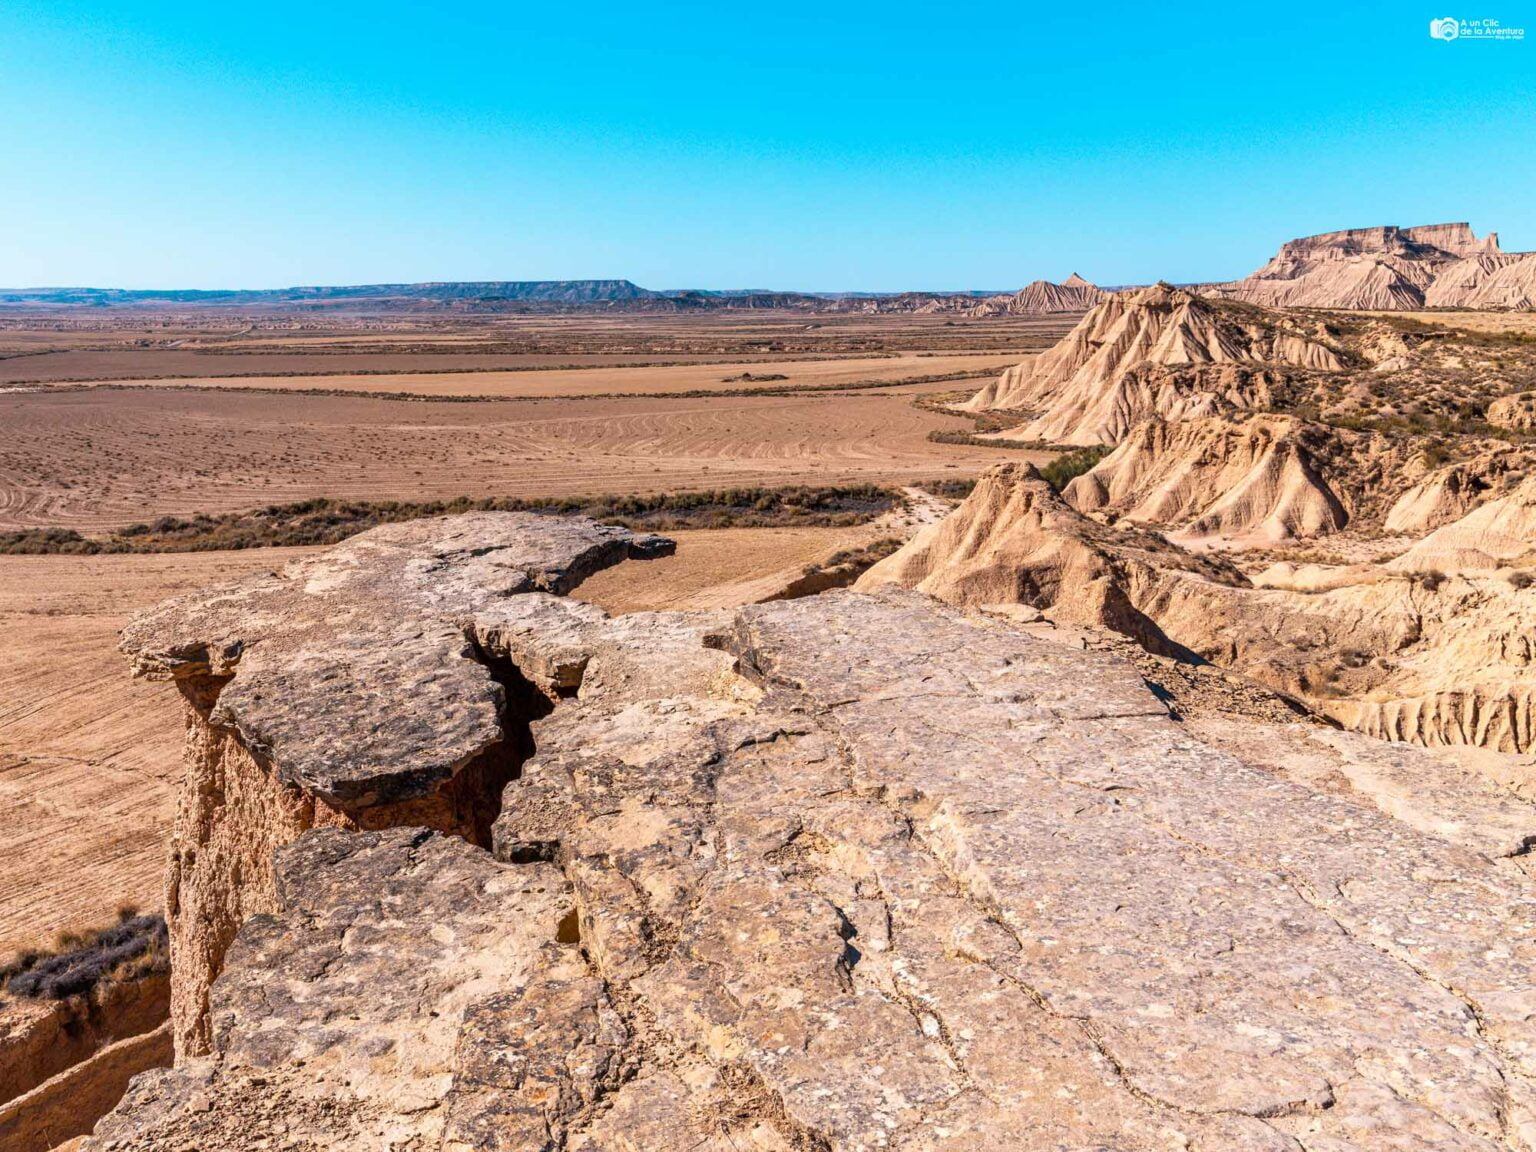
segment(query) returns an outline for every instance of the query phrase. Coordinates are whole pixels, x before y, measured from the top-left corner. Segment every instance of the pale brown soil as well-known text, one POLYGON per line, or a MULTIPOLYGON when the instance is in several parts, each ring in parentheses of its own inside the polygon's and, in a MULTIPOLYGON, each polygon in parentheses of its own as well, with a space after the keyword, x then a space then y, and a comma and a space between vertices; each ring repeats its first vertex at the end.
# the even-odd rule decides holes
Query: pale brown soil
POLYGON ((907 353, 888 357, 863 357, 822 360, 773 360, 656 366, 508 371, 448 371, 352 374, 207 377, 175 380, 99 380, 96 385, 359 392, 444 397, 548 398, 755 389, 817 388, 985 371, 999 373, 1018 359, 975 353, 923 356, 907 353), (743 374, 783 376, 781 380, 743 381, 736 378, 743 374))
POLYGON ((128 663, 116 649, 116 631, 133 611, 179 591, 281 564, 303 550, 271 550, 229 553, 93 557, 0 557, 0 820, 5 850, 0 853, 0 953, 49 942, 56 933, 111 922, 119 905, 130 903, 146 911, 161 908, 166 840, 174 808, 173 782, 180 776, 180 701, 173 687, 130 680, 128 663))
POLYGON ((1431 311, 1409 312, 1396 311, 1392 312, 1367 312, 1359 314, 1394 319, 1408 318, 1423 323, 1447 328, 1494 334, 1536 335, 1536 313, 1524 312, 1487 312, 1431 311))
POLYGON ((760 528, 677 531, 666 533, 678 543, 675 555, 651 561, 623 564, 589 577, 572 595, 614 613, 691 608, 731 607, 759 600, 801 574, 804 568, 841 549, 863 543, 879 531, 869 526, 851 528, 760 528))
POLYGON ((806 357, 876 356, 896 352, 981 352, 1012 357, 1046 347, 1071 327, 1075 316, 972 318, 929 316, 810 315, 779 313, 439 317, 192 314, 67 310, 37 312, 0 307, 0 383, 179 376, 210 377, 272 373, 343 374, 349 372, 515 369, 630 364, 751 363, 806 357))
POLYGON ((134 389, 0 395, 0 528, 59 526, 94 531, 142 521, 158 515, 232 511, 318 496, 348 499, 437 499, 461 496, 551 496, 796 483, 893 482, 972 475, 995 461, 1020 459, 1020 452, 983 446, 935 444, 926 439, 929 430, 969 428, 967 420, 914 407, 910 395, 876 392, 814 396, 577 400, 460 403, 169 389, 134 389))

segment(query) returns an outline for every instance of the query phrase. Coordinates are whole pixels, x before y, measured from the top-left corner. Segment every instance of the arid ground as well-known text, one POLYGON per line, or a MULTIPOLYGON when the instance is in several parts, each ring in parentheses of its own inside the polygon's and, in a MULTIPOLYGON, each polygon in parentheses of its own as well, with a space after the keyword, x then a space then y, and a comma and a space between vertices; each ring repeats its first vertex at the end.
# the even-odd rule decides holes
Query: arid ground
POLYGON ((109 922, 120 904, 158 910, 162 896, 165 850, 179 765, 179 699, 173 687, 129 679, 115 633, 132 613, 174 593, 283 563, 300 549, 231 553, 88 557, 62 556, 0 556, 0 780, 0 823, 7 831, 7 850, 0 858, 0 952, 48 942, 53 934, 109 922))
MULTIPOLYGON (((918 395, 959 390, 1059 337, 1075 318, 952 319, 927 316, 716 316, 411 318, 222 317, 60 313, 0 316, 0 529, 67 527, 89 535, 167 515, 227 512, 317 496, 374 500, 560 496, 743 486, 967 478, 991 462, 1032 456, 1015 450, 932 442, 929 431, 969 429, 970 422, 913 405, 918 395)), ((259 549, 240 553, 0 557, 0 819, 17 834, 0 870, 0 951, 46 943, 54 934, 110 920, 120 904, 158 908, 178 755, 178 702, 171 688, 130 680, 115 632, 133 612, 177 591, 283 563, 291 550, 259 549)), ((831 553, 871 542, 876 527, 682 531, 676 556, 599 574, 579 594, 610 610, 738 604, 766 595, 831 553)))

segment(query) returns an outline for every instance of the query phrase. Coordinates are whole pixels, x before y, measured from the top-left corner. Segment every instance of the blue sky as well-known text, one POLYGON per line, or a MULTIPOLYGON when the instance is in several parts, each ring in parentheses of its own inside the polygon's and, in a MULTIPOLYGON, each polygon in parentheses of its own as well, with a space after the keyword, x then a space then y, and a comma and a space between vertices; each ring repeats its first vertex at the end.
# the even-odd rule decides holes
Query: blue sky
POLYGON ((1002 288, 1077 271, 1102 283, 1220 278, 1250 271, 1287 237, 1341 227, 1463 219, 1501 232, 1506 248, 1536 248, 1536 5, 1477 0, 1476 11, 1417 4, 1040 5, 629 3, 412 2, 124 3, 0 0, 0 286, 251 287, 414 280, 626 277, 648 287, 754 287, 815 289, 1002 288), (1436 42, 1427 35, 1431 16, 1491 17, 1532 32, 1524 43, 1436 42))

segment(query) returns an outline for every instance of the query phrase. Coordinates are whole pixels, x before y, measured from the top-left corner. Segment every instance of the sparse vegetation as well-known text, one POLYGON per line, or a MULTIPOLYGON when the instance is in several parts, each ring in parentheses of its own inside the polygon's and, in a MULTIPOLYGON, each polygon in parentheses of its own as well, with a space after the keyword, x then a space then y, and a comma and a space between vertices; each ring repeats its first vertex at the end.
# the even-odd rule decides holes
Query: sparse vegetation
POLYGON ((1018 450, 1040 450, 1040 444, 1017 441, 986 439, 973 432, 962 430, 932 430, 926 435, 929 442, 948 444, 967 445, 1018 450))
POLYGON ((864 546, 850 549, 840 549, 816 564, 807 565, 804 569, 804 574, 809 575, 836 568, 849 567, 860 573, 898 550, 905 543, 897 538, 883 538, 864 546))
POLYGON ((976 479, 945 479, 920 481, 914 486, 928 493, 947 500, 960 501, 969 496, 976 486, 976 479))
POLYGON ((0 982, 13 996, 37 999, 60 999, 87 994, 105 981, 124 982, 169 969, 167 929, 164 919, 157 915, 140 915, 131 906, 120 910, 117 924, 83 933, 61 933, 53 950, 25 952, 0 969, 0 982))
POLYGON ((869 484, 827 487, 743 488, 647 495, 552 498, 544 499, 490 498, 421 502, 376 502, 317 499, 263 508, 252 512, 162 518, 126 527, 105 537, 86 537, 73 530, 53 528, 0 533, 0 554, 84 554, 207 551, 282 546, 329 545, 377 525, 432 516, 477 511, 514 511, 558 515, 579 515, 639 530, 789 526, 840 527, 861 524, 895 507, 901 497, 893 489, 869 484))
POLYGON ((1105 446, 1090 446, 1069 450, 1040 469, 1041 475, 1059 492, 1073 479, 1088 472, 1112 450, 1105 446))
POLYGON ((1433 592, 1439 589, 1447 580, 1446 574, 1433 568, 1416 573, 1414 577, 1415 582, 1428 591, 1433 592))

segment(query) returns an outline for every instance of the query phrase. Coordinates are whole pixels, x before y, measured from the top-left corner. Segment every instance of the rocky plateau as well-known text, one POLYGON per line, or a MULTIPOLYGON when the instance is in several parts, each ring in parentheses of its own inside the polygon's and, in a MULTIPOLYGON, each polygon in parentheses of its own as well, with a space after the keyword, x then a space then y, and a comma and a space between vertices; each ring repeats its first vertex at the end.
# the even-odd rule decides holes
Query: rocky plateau
POLYGON ((1466 222, 1402 228, 1391 226, 1350 229, 1285 242, 1272 261, 1242 280, 1206 287, 1211 293, 1267 306, 1298 306, 1335 309, 1392 310, 1431 308, 1536 309, 1536 253, 1505 253, 1500 248, 1497 232, 1478 238, 1466 222))
MULTIPOLYGON (((1384 743, 1322 725, 1211 669, 1206 696, 1174 664, 1012 602, 1000 582, 964 597, 959 566, 986 518, 996 539, 1044 517, 1075 526, 1068 590, 1180 551, 1147 532, 1139 560, 1025 470, 1005 470, 856 589, 718 612, 608 614, 563 596, 588 572, 664 552, 667 542, 579 521, 490 513, 379 528, 283 570, 168 602, 127 629, 123 645, 141 674, 174 679, 187 703, 186 769, 168 899, 177 1065, 140 1076, 86 1144, 91 1150, 377 1149, 763 1150, 976 1149, 1504 1149, 1536 1143, 1531 946, 1536 910, 1525 852, 1536 837, 1529 775, 1508 761, 1384 743), (922 554, 933 559, 925 591, 894 587, 922 554)), ((1192 556, 1187 579, 1220 580, 1221 562, 1192 556)))

